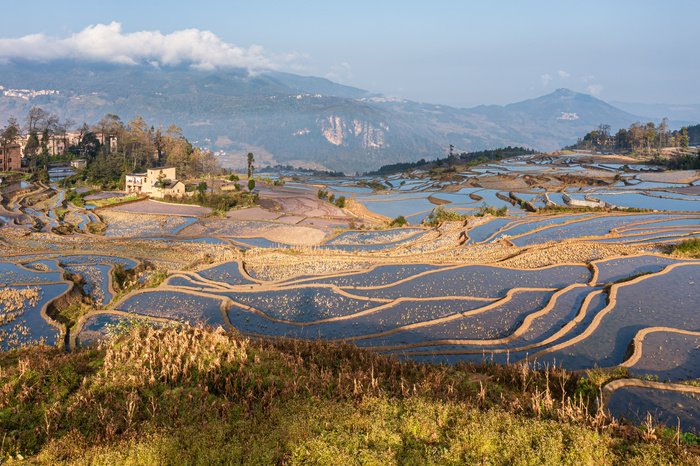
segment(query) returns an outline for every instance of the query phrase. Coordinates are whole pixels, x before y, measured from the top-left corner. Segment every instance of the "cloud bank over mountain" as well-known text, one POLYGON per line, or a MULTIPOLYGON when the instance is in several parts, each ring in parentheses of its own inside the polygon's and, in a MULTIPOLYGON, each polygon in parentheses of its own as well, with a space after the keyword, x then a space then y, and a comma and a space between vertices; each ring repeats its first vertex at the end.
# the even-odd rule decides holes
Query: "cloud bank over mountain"
POLYGON ((129 33, 123 32, 121 23, 113 22, 107 25, 103 24, 92 25, 66 38, 59 38, 38 34, 26 35, 19 38, 0 38, 0 58, 7 60, 17 59, 37 61, 50 61, 60 59, 82 60, 132 65, 148 63, 154 66, 176 66, 184 64, 196 69, 206 70, 239 67, 251 70, 264 69, 275 70, 291 66, 305 55, 296 53, 278 54, 270 53, 260 46, 254 45, 246 49, 223 41, 211 31, 202 31, 198 29, 186 29, 164 34, 159 31, 144 31, 129 33))

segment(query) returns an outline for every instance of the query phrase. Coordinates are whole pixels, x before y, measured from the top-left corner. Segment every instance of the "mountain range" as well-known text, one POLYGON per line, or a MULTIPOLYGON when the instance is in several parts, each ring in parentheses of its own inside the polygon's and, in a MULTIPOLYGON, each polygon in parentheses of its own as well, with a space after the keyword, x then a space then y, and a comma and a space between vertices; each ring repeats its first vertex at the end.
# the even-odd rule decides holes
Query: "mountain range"
MULTIPOLYGON (((451 143, 459 153, 508 146, 522 146, 544 151, 555 150, 574 142, 600 123, 609 124, 613 131, 637 121, 657 121, 661 118, 644 118, 622 110, 592 96, 562 89, 541 97, 503 106, 492 105, 469 108, 458 108, 384 97, 364 90, 331 82, 327 79, 270 71, 254 73, 239 69, 200 71, 183 66, 163 69, 147 65, 129 66, 64 62, 9 62, 0 64, 0 122, 13 115, 21 120, 33 105, 78 122, 95 123, 107 113, 118 114, 125 123, 137 115, 153 126, 176 124, 192 143, 216 152, 223 166, 233 168, 245 167, 247 152, 254 152, 257 166, 277 164, 342 171, 348 173, 369 171, 386 164, 444 157, 451 143)), ((671 121, 671 127, 687 123, 671 121)))

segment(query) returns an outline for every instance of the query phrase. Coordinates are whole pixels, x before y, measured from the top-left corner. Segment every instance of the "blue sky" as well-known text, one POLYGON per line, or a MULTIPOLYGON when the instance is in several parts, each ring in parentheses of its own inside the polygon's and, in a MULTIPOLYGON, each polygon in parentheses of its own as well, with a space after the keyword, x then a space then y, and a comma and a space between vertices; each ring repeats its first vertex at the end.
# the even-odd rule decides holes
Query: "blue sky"
POLYGON ((228 60, 246 67, 271 67, 300 74, 327 77, 335 81, 395 97, 454 106, 472 106, 482 104, 506 104, 542 95, 562 87, 595 95, 603 100, 648 103, 700 103, 700 65, 694 52, 700 41, 700 1, 651 2, 646 0, 602 2, 534 1, 365 1, 219 1, 205 0, 184 2, 132 0, 118 2, 34 0, 30 13, 19 1, 3 5, 3 17, 19 19, 4 22, 0 38, 0 57, 37 54, 43 60, 47 52, 72 56, 69 47, 83 47, 78 57, 99 60, 102 53, 114 55, 114 49, 97 50, 95 36, 107 30, 107 24, 120 23, 110 30, 107 42, 125 42, 119 53, 139 55, 136 60, 147 59, 132 50, 136 41, 156 41, 156 62, 180 53, 186 61, 211 52, 215 57, 205 65, 218 66, 228 60), (186 48, 193 41, 209 44, 206 48, 186 48), (18 43, 16 39, 39 34, 35 38, 18 43))

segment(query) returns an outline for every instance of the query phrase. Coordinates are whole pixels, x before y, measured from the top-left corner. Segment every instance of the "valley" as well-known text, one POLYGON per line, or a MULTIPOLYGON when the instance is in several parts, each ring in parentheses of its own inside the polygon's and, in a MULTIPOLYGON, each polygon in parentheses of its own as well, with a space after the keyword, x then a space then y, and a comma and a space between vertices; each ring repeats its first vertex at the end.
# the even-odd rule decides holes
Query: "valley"
MULTIPOLYGON (((33 299, 3 312, 2 345, 5 350, 40 342, 74 349, 102 342, 119 319, 145 320, 157 325, 185 323, 232 329, 251 339, 305 338, 348 343, 399 359, 419 362, 524 365, 536 369, 554 366, 580 373, 608 372, 616 383, 605 385, 598 398, 615 418, 641 423, 652 410, 670 425, 678 418, 684 431, 700 429, 698 422, 696 340, 700 334, 697 318, 699 257, 672 251, 674 245, 700 238, 700 174, 696 171, 663 171, 616 156, 566 153, 529 155, 456 171, 443 181, 418 171, 381 177, 319 178, 303 173, 262 173, 255 190, 259 206, 230 210, 224 217, 210 216, 211 209, 146 200, 78 207, 65 200, 65 190, 53 184, 17 182, 3 192, 1 240, 3 293, 38 293, 33 299), (342 209, 318 197, 319 189, 348 200, 342 209), (682 413, 671 409, 677 397, 684 397, 682 413), (406 219, 403 227, 388 226, 399 217, 406 219)), ((211 184, 223 191, 229 181, 211 184)), ((120 192, 102 196, 120 199, 120 192)))

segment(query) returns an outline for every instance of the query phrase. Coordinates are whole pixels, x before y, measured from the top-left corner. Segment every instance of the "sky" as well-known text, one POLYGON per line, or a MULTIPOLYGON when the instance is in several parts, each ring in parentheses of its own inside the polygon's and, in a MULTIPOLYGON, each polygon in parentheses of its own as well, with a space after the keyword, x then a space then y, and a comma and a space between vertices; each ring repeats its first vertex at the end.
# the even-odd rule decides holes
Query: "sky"
POLYGON ((700 63, 694 53, 700 41, 700 2, 696 0, 636 1, 450 1, 375 0, 337 1, 274 1, 200 0, 196 1, 126 0, 107 2, 93 0, 33 0, 30 13, 21 2, 7 2, 1 11, 5 19, 0 34, 0 61, 21 57, 39 60, 58 58, 128 63, 147 62, 159 67, 185 63, 204 70, 237 65, 253 70, 272 69, 328 79, 392 97, 459 107, 494 104, 502 105, 540 96, 563 87, 596 96, 606 101, 677 104, 700 104, 700 63))

